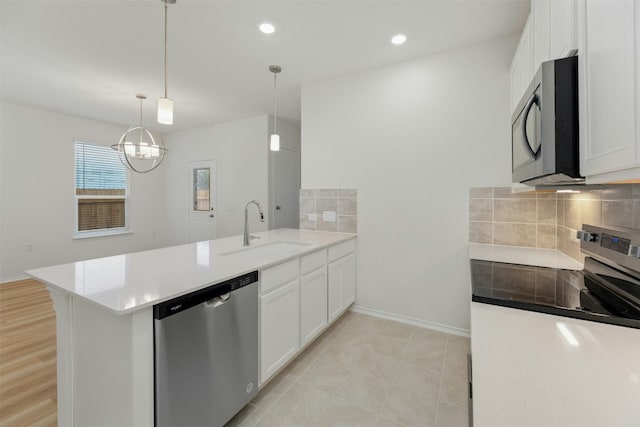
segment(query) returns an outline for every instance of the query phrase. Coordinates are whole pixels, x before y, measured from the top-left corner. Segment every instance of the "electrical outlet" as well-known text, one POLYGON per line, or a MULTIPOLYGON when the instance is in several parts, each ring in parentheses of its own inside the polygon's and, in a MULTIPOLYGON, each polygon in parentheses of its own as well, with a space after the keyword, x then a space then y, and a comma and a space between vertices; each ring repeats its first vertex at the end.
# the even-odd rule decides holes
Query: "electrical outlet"
POLYGON ((308 214, 308 219, 309 221, 313 221, 313 222, 317 221, 317 214, 308 214))
POLYGON ((336 212, 334 211, 323 211, 323 221, 326 222, 336 222, 336 212))

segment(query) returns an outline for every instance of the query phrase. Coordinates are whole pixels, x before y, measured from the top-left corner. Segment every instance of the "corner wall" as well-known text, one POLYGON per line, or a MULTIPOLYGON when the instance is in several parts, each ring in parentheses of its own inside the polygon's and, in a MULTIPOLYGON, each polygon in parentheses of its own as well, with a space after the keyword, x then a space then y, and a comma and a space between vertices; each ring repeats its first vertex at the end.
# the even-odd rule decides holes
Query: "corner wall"
MULTIPOLYGON (((165 140, 169 153, 165 161, 166 175, 165 202, 166 216, 167 246, 186 243, 188 238, 187 219, 189 203, 187 188, 188 161, 193 161, 214 159, 216 163, 216 205, 221 208, 216 209, 216 238, 242 234, 244 221, 244 207, 247 202, 254 199, 261 203, 265 212, 269 212, 268 181, 268 116, 264 115, 257 117, 177 132, 167 136, 165 140)), ((268 222, 260 223, 256 214, 251 214, 250 219, 250 231, 266 231, 268 222)))
POLYGON ((0 282, 24 277, 24 270, 34 268, 161 247, 163 242, 163 228, 164 173, 162 167, 148 174, 130 174, 130 190, 129 219, 133 234, 73 240, 75 211, 74 182, 74 140, 78 140, 109 146, 117 141, 127 128, 76 117, 3 102, 1 107, 0 152, 0 178, 1 194, 0 217, 0 282))
POLYGON ((509 66, 518 39, 510 37, 475 46, 307 85, 302 88, 302 188, 356 188, 358 192, 358 259, 357 306, 429 325, 465 332, 469 329, 470 282, 467 245, 468 237, 468 192, 470 187, 510 185, 510 155, 509 66))

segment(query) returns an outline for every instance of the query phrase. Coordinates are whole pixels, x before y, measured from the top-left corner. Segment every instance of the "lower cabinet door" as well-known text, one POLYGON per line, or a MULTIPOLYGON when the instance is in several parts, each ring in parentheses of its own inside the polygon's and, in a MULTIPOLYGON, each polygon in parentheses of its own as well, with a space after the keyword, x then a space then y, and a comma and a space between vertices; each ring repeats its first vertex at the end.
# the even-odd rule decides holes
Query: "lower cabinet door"
POLYGON ((341 312, 343 308, 343 260, 341 259, 328 264, 328 310, 329 322, 333 321, 341 312))
POLYGON ((318 334, 327 324, 327 271, 325 266, 301 278, 300 289, 300 299, 301 305, 300 309, 301 315, 301 346, 305 345, 318 335, 318 334))
POLYGON ((333 320, 351 304, 355 301, 356 272, 355 265, 355 254, 353 253, 328 264, 328 303, 329 323, 333 320))
POLYGON ((351 304, 355 302, 356 271, 355 264, 355 256, 356 255, 352 254, 344 258, 343 263, 343 308, 347 307, 351 304))
POLYGON ((260 345, 260 384, 264 383, 267 379, 284 366, 300 347, 300 287, 297 279, 267 294, 260 297, 261 318, 260 345))

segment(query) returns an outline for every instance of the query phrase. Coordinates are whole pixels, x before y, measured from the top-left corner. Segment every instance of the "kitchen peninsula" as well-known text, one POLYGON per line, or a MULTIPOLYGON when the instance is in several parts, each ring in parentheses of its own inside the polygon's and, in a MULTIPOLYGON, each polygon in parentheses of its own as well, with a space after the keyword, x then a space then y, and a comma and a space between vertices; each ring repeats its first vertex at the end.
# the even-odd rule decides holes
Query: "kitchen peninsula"
POLYGON ((260 273, 260 354, 261 384, 282 368, 355 300, 355 234, 281 229, 257 233, 258 239, 249 247, 242 247, 242 236, 238 236, 30 270, 26 273, 45 283, 52 297, 57 320, 58 392, 58 424, 68 426, 99 425, 154 426, 154 353, 153 306, 188 293, 255 271, 260 273), (274 327, 266 324, 280 317, 269 317, 269 296, 280 291, 290 286, 297 298, 288 308, 298 321, 288 325, 292 338, 279 356, 277 348, 269 347, 264 335, 274 327), (313 306, 304 302, 310 299, 314 300, 313 306))

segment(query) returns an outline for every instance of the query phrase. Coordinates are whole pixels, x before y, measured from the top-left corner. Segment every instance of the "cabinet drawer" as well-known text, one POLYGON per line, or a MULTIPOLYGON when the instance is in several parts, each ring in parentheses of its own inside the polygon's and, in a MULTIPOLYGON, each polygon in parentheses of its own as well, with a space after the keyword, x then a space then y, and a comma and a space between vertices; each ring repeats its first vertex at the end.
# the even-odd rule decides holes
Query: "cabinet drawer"
POLYGON ((353 239, 328 248, 328 261, 331 262, 348 254, 355 251, 355 240, 353 239))
POLYGON ((298 258, 292 260, 261 271, 260 290, 262 294, 267 292, 298 277, 298 258))
POLYGON ((301 258, 301 274, 306 274, 312 271, 322 267, 327 263, 327 255, 324 249, 302 257, 301 258))

